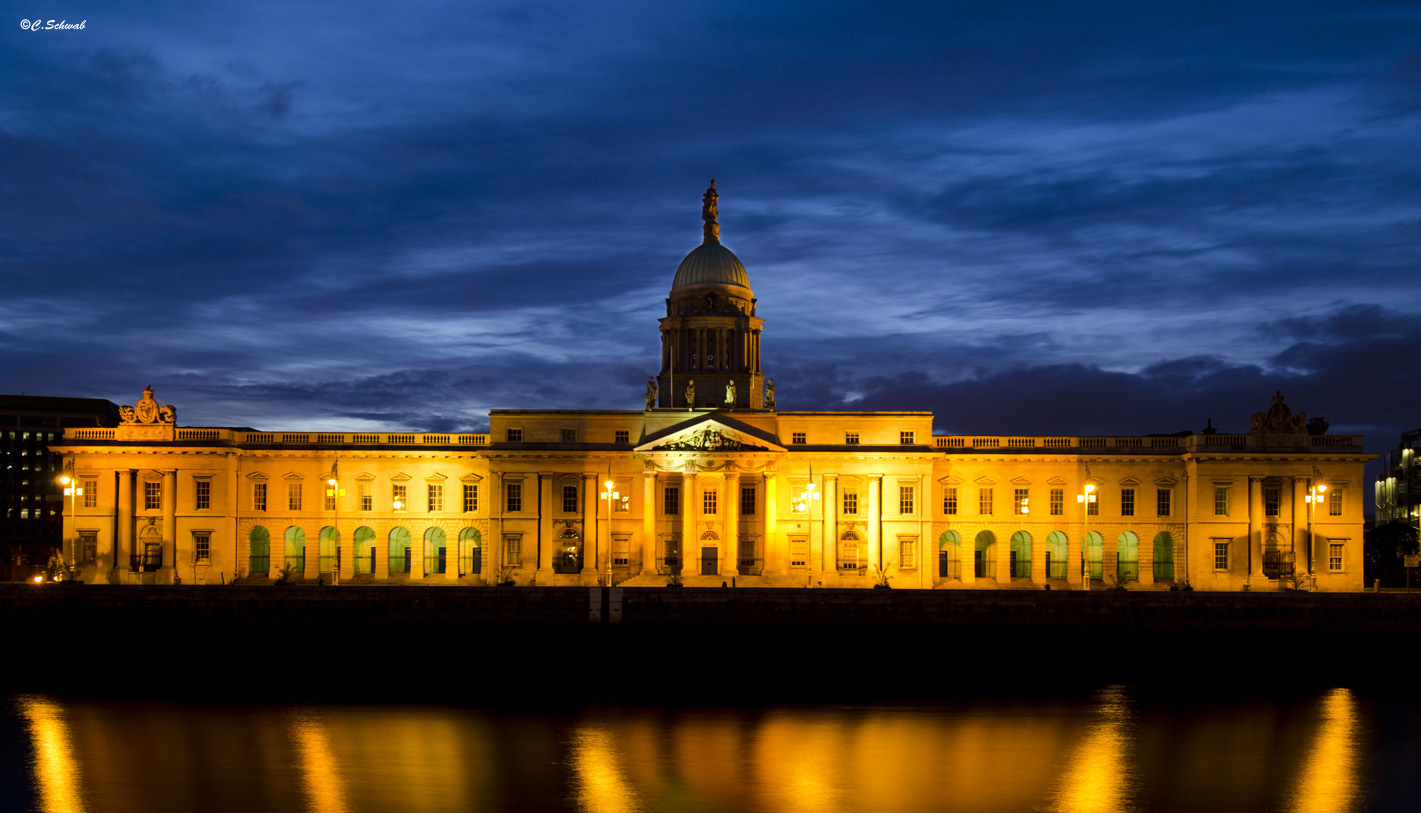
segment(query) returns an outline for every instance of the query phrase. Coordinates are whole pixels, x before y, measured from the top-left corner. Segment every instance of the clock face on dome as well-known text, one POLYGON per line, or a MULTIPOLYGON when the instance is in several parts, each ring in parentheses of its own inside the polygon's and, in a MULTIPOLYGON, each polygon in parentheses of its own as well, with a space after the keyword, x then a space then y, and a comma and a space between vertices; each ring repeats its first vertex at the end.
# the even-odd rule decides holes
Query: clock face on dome
POLYGON ((712 311, 716 310, 719 304, 719 300, 714 293, 707 293, 703 300, 702 304, 705 310, 712 311))

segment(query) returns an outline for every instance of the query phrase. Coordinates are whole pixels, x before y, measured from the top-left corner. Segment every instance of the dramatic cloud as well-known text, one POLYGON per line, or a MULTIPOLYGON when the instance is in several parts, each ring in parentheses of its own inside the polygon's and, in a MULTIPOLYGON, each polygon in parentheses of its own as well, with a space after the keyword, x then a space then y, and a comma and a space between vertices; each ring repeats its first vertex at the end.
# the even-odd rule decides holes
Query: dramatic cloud
POLYGON ((656 321, 677 262, 699 242, 699 193, 718 177, 724 240, 746 262, 766 324, 764 358, 784 409, 930 409, 940 432, 1046 434, 1240 430, 1272 393, 1381 449, 1421 420, 1421 389, 1410 367, 1418 345, 1421 144, 1421 11, 1412 3, 998 4, 676 3, 257 3, 109 3, 77 31, 24 31, 12 20, 0 51, 0 276, 0 380, 5 391, 132 400, 148 382, 191 423, 302 429, 478 430, 491 408, 636 408, 658 358, 656 321))

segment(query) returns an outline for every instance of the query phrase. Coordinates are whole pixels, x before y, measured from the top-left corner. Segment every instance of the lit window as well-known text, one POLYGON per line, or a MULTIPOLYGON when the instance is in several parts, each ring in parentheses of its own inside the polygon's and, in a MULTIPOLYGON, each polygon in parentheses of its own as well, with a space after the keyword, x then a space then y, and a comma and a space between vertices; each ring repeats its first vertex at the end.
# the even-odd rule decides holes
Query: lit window
POLYGON ((561 431, 561 441, 564 443, 575 443, 577 438, 577 432, 575 428, 563 428, 561 431))
POLYGON ((944 493, 943 508, 944 514, 951 515, 956 515, 958 512, 958 489, 955 487, 944 487, 944 493))
POLYGON ((564 485, 562 488, 562 513, 577 513, 579 509, 579 488, 575 485, 564 485))
POLYGON ((79 531, 80 543, 80 557, 82 563, 94 563, 97 559, 97 531, 79 531))
POLYGON ((1135 516, 1135 489, 1131 488, 1126 488, 1121 490, 1121 516, 1135 516))
POLYGON ((740 512, 742 516, 752 516, 756 514, 757 502, 757 492, 755 486, 741 486, 740 512))
POLYGON ((1214 487, 1214 515, 1219 516, 1228 516, 1229 512, 1229 495, 1230 489, 1227 487, 1214 487))
POLYGON ((1049 490, 1049 514, 1055 516, 1059 516, 1064 514, 1064 489, 1060 488, 1054 488, 1049 490))
POLYGON ((713 489, 708 489, 703 492, 703 513, 706 515, 715 515, 718 513, 717 500, 717 492, 713 489))
POLYGON ((792 432, 792 444, 800 445, 807 444, 807 434, 804 432, 792 432))
POLYGON ((845 490, 842 495, 842 514, 852 516, 858 514, 858 495, 856 491, 852 490, 845 490))
POLYGON ((679 491, 679 487, 675 486, 666 486, 663 492, 663 514, 669 516, 680 515, 679 491))
POLYGON ((522 512, 522 484, 517 482, 505 483, 506 512, 522 512))
POLYGON ((478 488, 477 484, 463 484, 463 511, 466 513, 472 513, 478 511, 478 488))
POLYGON ((846 437, 845 441, 846 445, 859 445, 859 433, 855 432, 846 432, 846 437))
POLYGON ((1276 487, 1266 487, 1264 490, 1264 508, 1265 516, 1274 517, 1279 516, 1280 511, 1281 493, 1281 489, 1276 487))
POLYGON ((408 507, 407 486, 404 484, 392 484, 392 510, 396 512, 402 512, 406 511, 408 507))
POLYGON ((1227 541, 1215 541, 1214 546, 1214 569, 1217 571, 1224 571, 1228 570, 1229 560, 1228 554, 1229 544, 1227 541))
POLYGON ((259 512, 265 512, 267 509, 267 484, 263 482, 257 482, 253 484, 252 498, 253 510, 259 512))
POLYGON ((211 482, 208 480, 196 480, 194 484, 195 486, 195 510, 209 510, 211 506, 211 482))
POLYGON ((1171 515, 1172 507, 1172 491, 1167 488, 1157 489, 1157 516, 1166 517, 1171 515))
POLYGON ((520 428, 511 428, 506 430, 506 442, 521 442, 523 439, 523 430, 520 428))
POLYGON ((157 510, 161 508, 161 482, 157 481, 146 481, 144 484, 144 506, 145 510, 157 510))
POLYGON ((911 485, 900 485, 899 489, 900 495, 900 514, 909 515, 915 513, 915 487, 911 485))
POLYGON ((294 512, 302 510, 302 492, 301 483, 298 482, 288 483, 288 510, 294 512))
POLYGON ((993 514, 993 489, 989 487, 979 489, 979 514, 984 515, 989 515, 993 514))
POLYGON ((900 544, 900 568, 910 569, 916 567, 915 554, 918 540, 909 538, 901 538, 899 542, 900 544))
POLYGON ((210 532, 206 531, 193 531, 195 557, 198 562, 205 562, 210 560, 210 532))
MULTIPOLYGON (((1342 489, 1338 488, 1330 491, 1328 495, 1328 515, 1335 517, 1343 515, 1343 493, 1342 489)), ((86 506, 88 499, 86 490, 86 506)))
POLYGON ((900 431, 900 445, 910 445, 914 444, 914 432, 910 431, 900 431))
POLYGON ((1029 513, 1029 488, 1014 488, 1013 511, 1014 515, 1023 515, 1029 513))
POLYGON ((323 496, 323 509, 328 512, 333 512, 338 510, 337 505, 337 494, 338 486, 333 486, 326 482, 322 488, 323 496))
MULTIPOLYGON (((521 564, 521 535, 509 535, 505 537, 504 552, 504 560, 506 565, 515 567, 521 564)), ((511 486, 520 484, 506 484, 511 486)))
POLYGON ((615 442, 621 444, 629 443, 630 439, 629 430, 615 430, 615 442))
POLYGON ((83 499, 83 507, 88 508, 95 508, 98 504, 98 479, 85 479, 82 481, 83 499))
POLYGON ((373 496, 370 483, 363 482, 359 484, 359 490, 360 510, 366 512, 373 510, 373 496))
POLYGON ((1344 556, 1344 543, 1333 542, 1329 544, 1329 570, 1332 572, 1339 572, 1343 571, 1344 556))
POLYGON ((427 484, 427 497, 428 513, 443 512, 443 484, 427 484))

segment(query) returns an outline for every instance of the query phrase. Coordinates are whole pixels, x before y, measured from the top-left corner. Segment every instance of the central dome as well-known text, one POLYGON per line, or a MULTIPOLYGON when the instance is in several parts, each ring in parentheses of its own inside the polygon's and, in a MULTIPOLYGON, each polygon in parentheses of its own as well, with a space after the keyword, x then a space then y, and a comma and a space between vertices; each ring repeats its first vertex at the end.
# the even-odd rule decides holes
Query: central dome
POLYGON ((737 285, 749 289, 750 285, 745 267, 735 254, 719 243, 707 241, 692 251, 679 264, 673 282, 672 289, 705 284, 737 285))

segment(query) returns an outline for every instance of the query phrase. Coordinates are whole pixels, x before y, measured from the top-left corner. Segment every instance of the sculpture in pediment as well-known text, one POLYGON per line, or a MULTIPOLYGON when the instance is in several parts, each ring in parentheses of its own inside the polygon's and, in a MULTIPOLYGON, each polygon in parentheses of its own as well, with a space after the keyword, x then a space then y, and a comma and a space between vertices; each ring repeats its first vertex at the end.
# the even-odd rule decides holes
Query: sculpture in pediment
POLYGON ((657 450, 676 451, 761 451, 765 448, 744 443, 723 433, 717 428, 705 427, 679 439, 658 447, 657 450))

